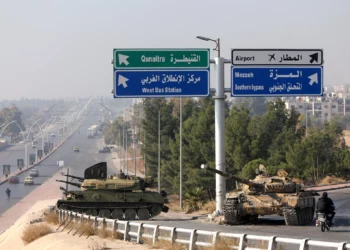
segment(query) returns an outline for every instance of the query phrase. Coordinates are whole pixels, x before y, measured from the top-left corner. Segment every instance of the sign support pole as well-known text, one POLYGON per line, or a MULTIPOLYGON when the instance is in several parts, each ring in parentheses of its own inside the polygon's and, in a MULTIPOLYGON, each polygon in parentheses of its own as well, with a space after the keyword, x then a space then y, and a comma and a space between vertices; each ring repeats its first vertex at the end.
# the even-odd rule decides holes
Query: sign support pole
MULTIPOLYGON (((221 171, 225 171, 225 123, 225 110, 224 75, 224 65, 225 61, 224 58, 218 57, 215 60, 215 69, 216 89, 214 98, 215 100, 215 153, 216 169, 221 171)), ((226 188, 226 182, 225 178, 217 174, 216 175, 216 209, 218 213, 223 213, 223 206, 225 198, 226 188)))
POLYGON ((182 175, 182 99, 180 96, 180 160, 179 158, 180 162, 180 209, 183 209, 183 196, 182 177, 183 173, 182 175))
POLYGON ((160 108, 159 106, 158 115, 158 191, 159 193, 161 188, 160 179, 160 108))

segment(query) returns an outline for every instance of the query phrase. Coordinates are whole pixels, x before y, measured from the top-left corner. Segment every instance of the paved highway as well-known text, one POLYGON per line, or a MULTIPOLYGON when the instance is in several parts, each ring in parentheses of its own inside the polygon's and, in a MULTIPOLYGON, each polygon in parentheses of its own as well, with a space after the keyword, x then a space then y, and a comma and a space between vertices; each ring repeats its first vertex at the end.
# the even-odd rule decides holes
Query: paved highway
MULTIPOLYGON (((57 161, 62 160, 64 161, 65 165, 70 167, 70 174, 79 176, 83 176, 84 170, 88 167, 101 161, 108 161, 108 173, 117 173, 116 169, 112 163, 112 158, 111 154, 99 154, 98 151, 103 144, 103 139, 88 139, 86 135, 86 131, 88 127, 96 123, 96 117, 90 117, 92 116, 86 118, 79 130, 49 157, 33 168, 40 170, 40 177, 34 177, 34 185, 32 186, 23 184, 23 180, 29 174, 29 170, 19 175, 20 183, 18 184, 12 184, 6 183, 0 186, 0 215, 9 208, 18 202, 24 197, 35 189, 39 185, 46 181, 49 178, 59 171, 57 161), (11 198, 7 199, 5 192, 6 188, 10 188, 11 192, 11 198), (74 153, 72 149, 76 146, 80 149, 80 153, 74 153)), ((61 178, 65 180, 65 177, 61 178)), ((62 184, 63 187, 66 184, 62 184)))
MULTIPOLYGON (((3 165, 8 165, 12 166, 10 167, 11 173, 16 171, 18 170, 17 165, 17 160, 20 159, 24 159, 25 157, 25 145, 27 144, 27 156, 29 161, 29 154, 35 154, 37 149, 42 149, 42 138, 36 138, 37 142, 37 148, 32 148, 32 143, 20 144, 20 143, 12 145, 9 146, 1 150, 0 151, 0 179, 3 175, 3 168, 2 170, 3 165)), ((57 141, 57 135, 56 137, 44 138, 44 142, 45 142, 49 141, 50 143, 54 143, 54 147, 56 145, 57 141)), ((57 126, 56 124, 52 124, 44 131, 59 131, 57 130, 57 126)))
POLYGON ((315 227, 314 223, 304 226, 285 226, 284 221, 281 217, 262 217, 253 225, 247 225, 231 226, 214 224, 214 223, 201 222, 201 220, 189 220, 178 218, 170 218, 162 214, 148 222, 144 221, 146 223, 158 224, 168 226, 185 228, 227 232, 252 234, 269 236, 274 235, 283 237, 304 238, 308 238, 317 240, 332 241, 350 241, 350 189, 341 189, 339 190, 329 191, 329 195, 333 200, 335 204, 337 213, 334 221, 336 225, 328 232, 324 232, 322 233, 319 227, 315 227))

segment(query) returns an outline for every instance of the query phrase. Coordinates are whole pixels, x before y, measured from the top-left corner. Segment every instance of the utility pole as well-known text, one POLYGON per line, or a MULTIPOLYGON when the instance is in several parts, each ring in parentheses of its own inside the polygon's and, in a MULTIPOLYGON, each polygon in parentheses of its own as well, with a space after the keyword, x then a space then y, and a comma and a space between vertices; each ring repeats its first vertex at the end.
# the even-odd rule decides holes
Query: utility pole
POLYGON ((160 108, 159 106, 158 115, 158 191, 159 193, 161 188, 160 179, 160 108))
POLYGON ((125 173, 125 127, 123 124, 123 173, 125 173))
POLYGON ((121 152, 122 141, 121 132, 121 126, 119 126, 119 131, 120 141, 119 139, 120 146, 118 152, 119 161, 120 171, 122 170, 121 156, 120 152, 121 152))
POLYGON ((128 127, 126 130, 126 175, 128 175, 128 127))
MULTIPOLYGON (((224 58, 220 57, 220 39, 216 39, 216 40, 201 36, 197 36, 197 38, 206 41, 211 41, 216 43, 216 48, 214 48, 218 53, 218 57, 214 58, 215 68, 215 78, 216 82, 215 95, 213 98, 215 99, 215 168, 221 171, 225 171, 225 106, 225 99, 224 76, 224 66, 225 62, 230 63, 231 61, 227 60, 226 62, 224 58)), ((216 212, 221 213, 223 212, 223 207, 225 199, 226 187, 226 182, 225 178, 217 174, 216 175, 216 212)))
MULTIPOLYGON (((143 155, 144 161, 144 175, 146 178, 146 154, 144 149, 144 157, 143 155)), ((144 141, 143 146, 145 150, 146 147, 146 133, 145 129, 143 129, 144 131, 144 141)))
POLYGON ((183 207, 183 197, 182 176, 183 176, 182 171, 182 99, 180 96, 180 160, 179 158, 180 162, 180 209, 184 208, 183 207))
POLYGON ((135 123, 134 121, 133 128, 133 145, 134 161, 134 173, 135 177, 137 176, 136 171, 136 152, 135 137, 136 133, 135 128, 135 123))

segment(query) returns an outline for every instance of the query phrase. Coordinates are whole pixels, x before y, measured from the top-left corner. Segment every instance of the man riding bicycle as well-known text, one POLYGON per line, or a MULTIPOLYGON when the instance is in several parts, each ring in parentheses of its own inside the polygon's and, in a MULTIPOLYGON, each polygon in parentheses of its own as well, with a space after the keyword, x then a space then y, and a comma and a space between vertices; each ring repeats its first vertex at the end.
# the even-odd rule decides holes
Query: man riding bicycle
POLYGON ((332 200, 333 199, 328 198, 328 196, 327 192, 323 192, 322 196, 318 201, 316 209, 317 214, 318 212, 327 214, 325 215, 331 214, 331 216, 330 217, 326 216, 329 218, 330 224, 332 226, 333 226, 333 222, 332 221, 335 215, 335 211, 334 213, 335 208, 334 204, 332 200))

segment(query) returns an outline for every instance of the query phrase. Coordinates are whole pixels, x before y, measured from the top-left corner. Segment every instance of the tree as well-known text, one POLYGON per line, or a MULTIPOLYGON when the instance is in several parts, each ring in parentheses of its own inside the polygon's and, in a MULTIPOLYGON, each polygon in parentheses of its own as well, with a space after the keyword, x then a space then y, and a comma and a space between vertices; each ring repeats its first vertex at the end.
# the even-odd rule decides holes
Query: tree
POLYGON ((243 106, 239 109, 235 106, 233 106, 229 116, 226 120, 226 169, 235 171, 233 172, 238 172, 242 170, 243 166, 250 160, 250 149, 249 149, 251 142, 250 137, 248 133, 248 128, 250 121, 249 112, 247 108, 243 106))
POLYGON ((8 126, 5 131, 10 134, 15 135, 17 135, 22 131, 20 130, 25 131, 25 127, 22 121, 22 112, 14 105, 12 105, 8 108, 6 107, 1 110, 0 113, 0 120, 1 120, 3 124, 7 124, 11 122, 11 121, 15 121, 17 123, 13 123, 8 126))
POLYGON ((158 169, 158 110, 160 113, 160 126, 161 148, 160 153, 161 163, 165 162, 170 159, 170 154, 169 141, 175 137, 176 119, 172 116, 173 108, 173 103, 168 101, 163 98, 147 98, 143 100, 144 117, 142 123, 146 138, 143 144, 142 151, 146 156, 146 168, 147 174, 153 177, 157 177, 158 169))

